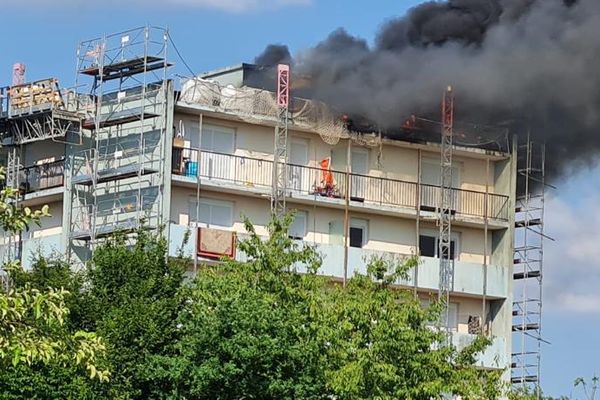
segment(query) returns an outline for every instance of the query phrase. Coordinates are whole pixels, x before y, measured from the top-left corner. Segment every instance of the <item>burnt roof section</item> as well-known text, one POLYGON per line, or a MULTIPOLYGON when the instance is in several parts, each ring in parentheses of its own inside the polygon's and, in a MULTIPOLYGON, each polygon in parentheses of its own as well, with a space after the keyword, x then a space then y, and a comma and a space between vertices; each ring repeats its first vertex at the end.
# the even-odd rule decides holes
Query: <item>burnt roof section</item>
MULTIPOLYGON (((384 138, 421 144, 434 143, 441 143, 441 124, 433 115, 429 118, 417 116, 407 116, 405 122, 396 127, 383 127, 358 115, 347 115, 342 111, 337 110, 340 119, 345 119, 349 130, 364 134, 380 134, 384 138)), ((223 86, 248 87, 276 92, 276 83, 277 67, 273 66, 242 63, 237 65, 215 70, 201 74, 200 78, 214 81, 223 86)), ((510 146, 509 129, 502 127, 494 127, 457 121, 454 128, 454 141, 456 145, 506 153, 510 153, 510 146)), ((307 99, 312 99, 311 81, 309 77, 295 75, 292 71, 291 81, 293 97, 291 107, 301 105, 307 99)))

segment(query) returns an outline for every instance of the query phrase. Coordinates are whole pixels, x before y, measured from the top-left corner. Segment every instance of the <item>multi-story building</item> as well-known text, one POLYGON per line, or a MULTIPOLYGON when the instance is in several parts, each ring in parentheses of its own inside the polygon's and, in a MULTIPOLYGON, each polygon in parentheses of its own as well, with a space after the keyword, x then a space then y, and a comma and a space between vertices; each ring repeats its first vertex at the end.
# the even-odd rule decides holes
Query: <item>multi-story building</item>
MULTIPOLYGON (((82 43, 79 52, 79 78, 87 78, 92 91, 85 95, 63 92, 43 81, 5 89, 2 113, 5 132, 3 149, 9 168, 9 183, 21 188, 20 204, 30 206, 49 205, 52 216, 18 237, 5 237, 4 248, 28 266, 36 254, 66 254, 77 263, 85 261, 102 238, 116 231, 162 227, 174 256, 181 247, 196 267, 224 255, 244 258, 236 249, 236 237, 244 236, 244 216, 252 220, 259 234, 267 235, 266 226, 270 220, 273 172, 274 130, 278 122, 273 92, 264 89, 266 82, 276 83, 272 69, 243 64, 184 81, 178 89, 165 73, 169 66, 160 44, 153 53, 146 38, 157 32, 158 42, 166 45, 166 33, 145 28, 82 43), (183 243, 187 231, 191 239, 183 243)), ((374 254, 394 261, 418 254, 421 264, 397 285, 413 289, 424 301, 437 293, 440 281, 438 206, 440 191, 440 160, 439 125, 414 119, 393 133, 353 128, 318 102, 294 98, 290 110, 286 196, 287 208, 297 213, 289 235, 314 246, 324 259, 319 273, 341 281, 364 269, 374 254)), ((503 369, 511 368, 511 333, 513 329, 513 275, 517 173, 516 149, 504 134, 499 140, 483 143, 465 130, 458 132, 453 148, 451 257, 454 265, 448 317, 454 343, 462 347, 481 332, 492 337, 492 345, 479 359, 481 367, 503 369)))

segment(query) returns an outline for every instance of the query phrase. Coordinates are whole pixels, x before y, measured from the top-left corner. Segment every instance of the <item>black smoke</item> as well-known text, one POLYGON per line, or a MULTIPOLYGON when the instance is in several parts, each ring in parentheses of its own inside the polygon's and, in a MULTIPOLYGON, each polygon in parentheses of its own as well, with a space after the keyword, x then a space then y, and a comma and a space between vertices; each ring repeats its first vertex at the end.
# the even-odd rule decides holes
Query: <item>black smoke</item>
POLYGON ((443 2, 427 2, 413 8, 406 15, 388 20, 380 28, 373 45, 340 28, 312 48, 300 52, 295 58, 295 72, 312 77, 314 96, 349 114, 362 116, 385 128, 399 126, 412 114, 438 116, 441 94, 448 85, 453 85, 456 95, 457 119, 482 124, 509 126, 514 134, 523 134, 527 131, 547 145, 549 166, 554 176, 596 159, 600 151, 600 72, 597 66, 600 55, 600 0, 450 0, 443 2))
POLYGON ((288 64, 292 62, 292 57, 287 46, 280 44, 269 44, 264 50, 261 54, 256 57, 254 61, 256 65, 267 66, 272 66, 281 63, 288 63, 288 64))

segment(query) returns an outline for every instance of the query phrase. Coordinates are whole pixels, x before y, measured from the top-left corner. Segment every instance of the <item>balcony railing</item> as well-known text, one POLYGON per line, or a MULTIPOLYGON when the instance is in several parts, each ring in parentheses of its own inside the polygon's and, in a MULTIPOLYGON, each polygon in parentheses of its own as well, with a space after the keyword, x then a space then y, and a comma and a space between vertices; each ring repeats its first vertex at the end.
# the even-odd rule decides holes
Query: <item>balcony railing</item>
MULTIPOLYGON (((273 162, 269 160, 212 152, 186 148, 175 148, 173 154, 173 173, 180 175, 205 178, 212 180, 234 183, 246 187, 271 188, 273 162)), ((421 211, 435 211, 439 203, 440 187, 401 180, 351 173, 348 180, 350 184, 349 194, 352 201, 378 205, 416 209, 419 195, 421 211)), ((346 195, 346 172, 327 170, 314 167, 288 164, 288 191, 293 194, 302 194, 343 199, 346 195)), ((508 221, 508 196, 460 189, 452 189, 452 209, 455 214, 465 216, 496 219, 508 221)))
POLYGON ((19 172, 19 184, 20 188, 23 193, 29 193, 51 188, 63 186, 64 180, 64 171, 65 161, 61 159, 57 161, 22 168, 19 172))

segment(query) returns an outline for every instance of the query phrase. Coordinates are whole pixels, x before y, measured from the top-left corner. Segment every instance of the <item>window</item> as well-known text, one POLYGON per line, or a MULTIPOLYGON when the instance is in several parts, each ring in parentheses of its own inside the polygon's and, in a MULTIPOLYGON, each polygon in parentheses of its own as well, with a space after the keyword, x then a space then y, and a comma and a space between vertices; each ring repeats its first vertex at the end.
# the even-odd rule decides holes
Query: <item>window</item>
POLYGON ((295 218, 293 222, 289 228, 288 234, 290 238, 295 239, 301 240, 305 237, 307 229, 306 230, 307 224, 307 211, 301 211, 295 210, 295 218))
POLYGON ((436 251, 437 253, 436 245, 437 239, 434 237, 424 235, 420 235, 419 240, 420 255, 427 257, 436 257, 436 251))
POLYGON ((220 153, 229 154, 233 154, 235 145, 234 146, 235 138, 235 129, 229 127, 213 125, 203 125, 203 128, 201 140, 201 148, 204 150, 220 153))
MULTIPOLYGON (((419 235, 419 248, 421 256, 428 257, 432 257, 437 258, 439 250, 439 234, 427 233, 419 235)), ((450 246, 450 259, 457 260, 458 237, 455 233, 451 239, 450 246)))
POLYGON ((233 223, 233 202, 210 199, 200 199, 200 205, 199 210, 200 214, 197 220, 196 215, 197 207, 195 199, 191 199, 189 205, 190 210, 189 211, 190 219, 194 221, 198 220, 200 225, 209 226, 228 227, 232 227, 233 223))
MULTIPOLYGON (((441 171, 440 160, 428 159, 423 159, 421 168, 421 182, 426 185, 440 186, 441 182, 440 179, 441 171)), ((460 171, 459 167, 455 161, 452 167, 452 187, 456 188, 460 188, 460 171)))
POLYGON ((368 160, 368 151, 363 148, 352 149, 351 158, 351 170, 352 174, 351 179, 351 197, 353 200, 364 199, 366 196, 367 178, 363 175, 367 175, 369 171, 368 160))
POLYGON ((351 154, 351 172, 355 174, 359 174, 364 175, 368 174, 369 170, 368 165, 368 150, 363 148, 353 148, 351 154))
POLYGON ((182 120, 176 128, 176 134, 184 139, 184 143, 186 143, 186 147, 199 148, 200 133, 199 120, 182 120))
MULTIPOLYGON (((449 323, 450 324, 446 325, 446 315, 444 312, 440 317, 440 326, 444 327, 447 326, 449 327, 450 331, 455 332, 458 330, 458 303, 450 302, 448 305, 448 311, 449 323)), ((421 299, 420 302, 422 307, 425 308, 429 307, 430 301, 427 299, 421 299)), ((432 321, 427 324, 435 327, 437 325, 437 321, 432 321)))
POLYGON ((368 221, 366 220, 353 218, 350 220, 349 235, 349 243, 350 247, 363 248, 367 241, 367 233, 368 221))
POLYGON ((442 327, 448 326, 450 331, 455 332, 458 330, 458 303, 450 302, 448 305, 448 316, 449 322, 450 323, 446 324, 446 314, 442 312, 441 321, 442 327))
POLYGON ((303 167, 308 165, 308 152, 309 144, 308 140, 295 138, 291 141, 290 146, 289 161, 291 165, 288 166, 288 171, 289 179, 288 186, 294 190, 299 190, 306 191, 310 190, 309 185, 309 169, 303 167))

